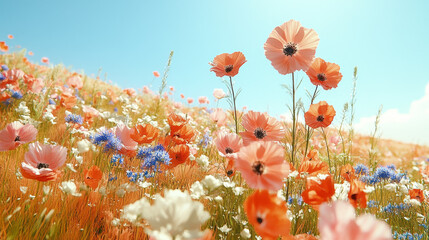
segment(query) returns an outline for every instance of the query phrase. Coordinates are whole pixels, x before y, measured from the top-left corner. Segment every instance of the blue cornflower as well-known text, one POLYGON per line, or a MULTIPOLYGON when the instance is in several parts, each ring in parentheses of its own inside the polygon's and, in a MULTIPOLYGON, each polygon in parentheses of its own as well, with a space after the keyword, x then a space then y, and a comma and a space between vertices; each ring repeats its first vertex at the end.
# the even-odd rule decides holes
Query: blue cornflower
POLYGON ((150 147, 140 147, 137 152, 137 153, 136 157, 142 160, 146 159, 144 158, 152 157, 152 153, 153 149, 150 147))
POLYGON ((110 141, 108 140, 114 137, 114 134, 112 132, 105 130, 104 130, 99 133, 92 137, 91 137, 94 144, 99 145, 100 145, 105 142, 110 141))
POLYGON ((390 169, 392 171, 396 171, 396 168, 394 164, 389 164, 391 165, 387 165, 386 168, 390 169))
POLYGON ((7 79, 5 77, 1 72, 0 75, 0 81, 4 81, 2 80, 7 79))
POLYGON ((153 151, 165 151, 165 149, 163 145, 159 144, 157 145, 154 147, 153 146, 153 151))
POLYGON ((359 175, 367 175, 369 174, 369 170, 368 167, 362 164, 358 164, 353 168, 355 169, 355 173, 359 175))
POLYGON ((114 112, 118 112, 118 108, 116 106, 114 109, 114 112))
POLYGON ((292 196, 289 196, 287 203, 290 205, 293 203, 293 199, 292 196))
POLYGON ((363 176, 360 178, 360 182, 361 181, 367 184, 371 184, 372 185, 377 183, 380 182, 380 179, 373 176, 363 176))
POLYGON ((199 142, 198 144, 203 146, 203 148, 206 148, 208 144, 212 141, 212 137, 207 133, 209 132, 206 132, 203 137, 199 142))
POLYGON ((378 204, 379 205, 377 201, 372 200, 368 201, 368 205, 367 203, 368 208, 378 208, 378 204))
POLYGON ((119 162, 119 164, 123 164, 124 159, 122 155, 120 154, 114 154, 111 159, 110 163, 113 165, 117 165, 119 162))
POLYGON ((394 174, 391 176, 391 180, 395 182, 399 182, 403 179, 401 178, 407 178, 406 174, 404 173, 397 173, 399 174, 394 174))
POLYGON ((81 116, 79 115, 72 114, 68 114, 65 119, 65 120, 67 123, 71 123, 82 124, 83 122, 83 120, 81 116))
POLYGON ((378 168, 377 168, 375 173, 373 177, 381 180, 385 180, 391 178, 395 173, 391 170, 386 167, 380 167, 378 168))
POLYGON ((16 99, 20 99, 24 96, 18 91, 11 90, 12 94, 11 97, 16 99))
POLYGON ((50 99, 48 100, 50 105, 56 105, 55 101, 52 99, 50 99))
POLYGON ((4 71, 8 71, 10 69, 6 66, 8 65, 1 65, 1 69, 4 71))
POLYGON ((121 150, 122 146, 122 144, 118 137, 113 137, 109 139, 104 147, 104 151, 117 151, 121 150))

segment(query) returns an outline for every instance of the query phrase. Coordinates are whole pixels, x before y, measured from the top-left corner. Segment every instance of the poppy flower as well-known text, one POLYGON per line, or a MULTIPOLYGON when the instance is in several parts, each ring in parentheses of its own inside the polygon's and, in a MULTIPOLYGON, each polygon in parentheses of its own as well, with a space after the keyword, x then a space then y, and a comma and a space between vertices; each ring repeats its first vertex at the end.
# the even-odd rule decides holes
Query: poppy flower
POLYGON ((342 74, 339 72, 340 68, 338 64, 327 62, 320 58, 316 58, 313 62, 309 68, 306 73, 312 83, 317 86, 322 86, 326 90, 333 89, 331 88, 336 88, 338 84, 342 78, 342 74))
POLYGON ((155 77, 159 77, 160 75, 158 71, 153 71, 153 74, 155 77))
POLYGON ((205 96, 202 96, 198 97, 198 102, 201 104, 209 104, 209 101, 207 97, 205 96))
POLYGON ((291 20, 277 27, 272 31, 264 45, 265 53, 266 58, 271 61, 272 66, 281 74, 285 75, 300 70, 307 71, 313 61, 319 41, 318 34, 312 29, 303 28, 298 21, 291 20))
POLYGON ((239 152, 243 144, 242 140, 237 134, 233 133, 221 133, 215 138, 214 142, 219 152, 223 154, 225 156, 232 156, 238 152, 239 152))
POLYGON ((376 219, 376 217, 370 214, 363 214, 356 218, 355 217, 355 209, 349 203, 342 201, 338 201, 331 204, 324 203, 320 207, 318 226, 318 228, 320 235, 320 239, 340 240, 344 239, 351 240, 393 240, 390 226, 384 221, 376 219))
POLYGON ((318 158, 318 154, 317 150, 313 150, 308 153, 308 154, 306 158, 301 162, 299 169, 299 173, 305 173, 311 176, 316 176, 319 174, 329 174, 329 167, 327 163, 323 161, 322 161, 318 158))
POLYGON ((276 194, 271 194, 266 190, 258 190, 248 196, 244 203, 244 209, 246 213, 249 222, 254 228, 257 234, 261 236, 264 239, 278 239, 279 236, 289 236, 290 232, 291 223, 287 216, 287 210, 286 202, 277 197, 276 194))
POLYGON ((168 117, 168 119, 167 120, 170 127, 170 131, 172 132, 176 132, 177 131, 185 125, 186 125, 188 121, 186 119, 179 115, 174 113, 171 113, 168 117))
POLYGON ((38 132, 36 128, 33 125, 29 124, 24 125, 17 121, 10 123, 0 132, 0 151, 5 151, 12 150, 23 144, 30 142, 35 140, 38 132))
POLYGON ((67 85, 73 88, 78 89, 82 89, 83 85, 83 82, 80 75, 76 73, 75 73, 66 80, 67 85))
POLYGON ((188 125, 186 125, 179 129, 179 130, 174 132, 170 132, 171 137, 173 141, 177 144, 183 144, 191 142, 195 134, 193 128, 188 125))
POLYGON ((285 132, 280 123, 275 118, 271 117, 266 113, 263 113, 250 111, 242 116, 242 125, 246 131, 240 133, 243 139, 244 144, 246 145, 254 141, 279 141, 285 136, 285 132))
POLYGON ((13 35, 9 34, 8 37, 9 39, 13 39, 15 37, 13 35))
POLYGON ((358 180, 354 179, 351 183, 350 188, 349 194, 348 195, 349 201, 356 209, 359 205, 360 208, 366 208, 367 204, 367 195, 364 191, 365 187, 365 184, 362 182, 358 180))
POLYGON ((233 157, 227 157, 227 165, 225 169, 225 172, 228 177, 231 177, 235 175, 236 171, 235 165, 235 161, 233 157))
POLYGON ((312 128, 327 127, 330 125, 333 120, 336 113, 333 107, 334 106, 329 105, 324 101, 320 101, 320 102, 316 104, 312 104, 309 109, 304 115, 305 119, 305 123, 312 128))
POLYGON ((28 52, 29 56, 33 56, 35 54, 31 51, 28 52))
POLYGON ((168 153, 170 157, 171 158, 170 163, 168 166, 169 168, 173 168, 180 164, 185 163, 189 158, 190 153, 189 146, 185 144, 179 144, 181 145, 176 145, 170 148, 168 152, 168 153))
POLYGON ((66 109, 70 109, 74 107, 75 106, 77 102, 77 98, 73 95, 65 94, 61 94, 61 96, 60 105, 66 108, 66 109))
POLYGON ((128 89, 124 89, 123 92, 127 94, 127 95, 131 97, 136 96, 136 92, 135 89, 131 88, 126 88, 128 89))
POLYGON ((1 41, 0 44, 0 51, 6 52, 10 49, 9 48, 4 41, 1 41))
POLYGON ((85 184, 86 184, 94 190, 97 188, 99 183, 102 178, 102 172, 96 165, 93 166, 87 170, 85 168, 84 172, 85 180, 84 179, 85 184))
POLYGON ((343 179, 344 180, 350 182, 355 178, 355 171, 353 167, 349 164, 342 166, 341 169, 340 174, 343 179))
POLYGON ((23 177, 40 181, 52 181, 56 180, 59 176, 61 172, 59 168, 63 166, 66 160, 67 152, 67 148, 57 145, 51 145, 41 144, 38 142, 29 144, 29 149, 24 156, 25 162, 22 162, 20 169, 20 171, 23 177))
POLYGON ((138 125, 133 128, 133 132, 129 135, 133 140, 139 144, 150 143, 157 139, 159 134, 159 130, 150 124, 146 124, 142 125, 138 125))
POLYGON ((246 61, 245 57, 244 57, 243 53, 239 52, 235 52, 231 54, 225 53, 221 54, 215 57, 213 61, 209 64, 213 67, 209 70, 214 72, 216 72, 215 73, 217 77, 221 77, 226 76, 233 77, 238 74, 240 68, 246 61))
POLYGON ((222 90, 224 89, 214 89, 213 94, 214 97, 219 100, 225 97, 226 97, 226 93, 222 90))
POLYGON ((316 210, 318 210, 320 205, 325 202, 328 202, 335 193, 334 182, 331 175, 316 177, 307 177, 306 188, 302 193, 302 197, 304 202, 312 206, 316 210))
POLYGON ((409 193, 411 199, 416 199, 420 201, 421 202, 423 202, 425 199, 424 195, 423 190, 419 189, 411 189, 410 188, 409 193))
POLYGON ((216 123, 218 127, 225 126, 227 121, 227 114, 220 108, 218 108, 214 110, 213 111, 210 115, 211 120, 212 120, 216 123))
POLYGON ((134 140, 132 139, 131 134, 133 134, 134 131, 135 130, 124 125, 120 125, 116 127, 115 132, 116 137, 120 139, 123 146, 126 150, 132 150, 130 151, 136 150, 138 143, 134 140))
POLYGON ((188 105, 189 104, 191 104, 195 101, 191 98, 187 98, 188 105))
POLYGON ((49 59, 46 57, 42 57, 41 61, 46 64, 50 63, 49 62, 49 59))
POLYGON ((286 163, 284 159, 284 149, 278 144, 274 142, 253 142, 247 146, 242 147, 238 153, 235 163, 236 169, 241 172, 242 176, 250 187, 256 189, 265 189, 277 191, 283 187, 283 179, 287 177, 289 173, 289 164, 286 163))

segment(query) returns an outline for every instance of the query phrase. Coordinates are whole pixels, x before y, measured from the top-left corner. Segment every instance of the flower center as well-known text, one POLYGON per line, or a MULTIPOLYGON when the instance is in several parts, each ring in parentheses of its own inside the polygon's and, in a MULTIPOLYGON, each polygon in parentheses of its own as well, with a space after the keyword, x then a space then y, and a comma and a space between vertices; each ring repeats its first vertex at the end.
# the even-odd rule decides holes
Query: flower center
POLYGON ((39 163, 37 166, 38 169, 47 168, 49 168, 49 164, 45 163, 39 163))
POLYGON ((233 69, 233 65, 226 65, 225 68, 225 72, 228 73, 232 71, 233 69))
POLYGON ((283 53, 287 56, 291 56, 295 54, 297 52, 297 48, 295 43, 290 42, 285 45, 283 49, 283 53))
POLYGON ((262 224, 263 220, 261 217, 257 217, 257 219, 256 219, 259 224, 262 224))
POLYGON ((261 128, 259 128, 259 127, 255 129, 254 133, 255 137, 259 139, 263 139, 267 134, 266 135, 266 131, 261 128))
POLYGON ((233 170, 228 170, 227 173, 228 176, 231 176, 233 174, 233 170))
POLYGON ((323 115, 319 115, 317 118, 318 123, 319 122, 323 122, 324 120, 324 116, 323 115))
POLYGON ((357 194, 352 194, 351 197, 351 199, 355 200, 356 202, 357 198, 357 194))
POLYGON ((324 73, 319 73, 317 76, 317 78, 318 80, 323 82, 324 81, 326 80, 326 77, 324 73))
POLYGON ((226 153, 229 154, 233 153, 233 149, 229 147, 228 146, 225 150, 226 153))
POLYGON ((256 162, 252 165, 252 171, 258 175, 262 175, 264 171, 265 166, 264 165, 262 162, 258 161, 256 162))
POLYGON ((15 140, 13 141, 17 142, 15 141, 20 141, 20 139, 21 141, 20 136, 16 136, 15 140))

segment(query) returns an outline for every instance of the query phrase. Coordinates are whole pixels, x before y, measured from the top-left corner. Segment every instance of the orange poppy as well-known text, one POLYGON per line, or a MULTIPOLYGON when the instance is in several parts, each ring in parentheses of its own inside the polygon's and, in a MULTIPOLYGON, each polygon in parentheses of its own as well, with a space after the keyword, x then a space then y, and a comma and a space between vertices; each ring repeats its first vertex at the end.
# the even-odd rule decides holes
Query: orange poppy
MULTIPOLYGON (((311 176, 316 176, 319 174, 329 174, 329 167, 327 163, 318 159, 319 158, 312 158, 314 159, 306 160, 302 161, 300 166, 299 169, 299 173, 306 173, 311 176)), ((310 151, 309 155, 311 153, 310 151)))
POLYGON ((289 166, 284 159, 285 152, 282 146, 274 142, 259 142, 253 142, 247 146, 242 147, 238 153, 235 162, 236 169, 241 172, 242 177, 244 178, 249 187, 257 189, 266 189, 276 191, 283 187, 283 180, 289 175, 289 166))
POLYGON ((332 88, 336 88, 338 84, 342 78, 342 74, 339 72, 340 68, 338 64, 327 62, 320 58, 316 58, 313 62, 309 68, 306 73, 312 83, 317 86, 320 85, 326 90, 328 90, 332 88))
POLYGON ((130 135, 131 138, 135 141, 140 144, 149 143, 153 142, 158 136, 159 134, 159 130, 150 124, 146 124, 142 125, 138 125, 133 128, 133 132, 130 135))
POLYGON ((172 139, 176 144, 183 144, 188 143, 191 141, 195 134, 193 128, 188 125, 185 125, 177 131, 173 132, 170 132, 172 139))
POLYGON ((306 189, 302 193, 302 197, 304 202, 312 206, 316 210, 318 210, 320 205, 325 202, 328 202, 335 193, 334 182, 331 175, 329 175, 324 178, 315 177, 311 177, 307 178, 306 189))
POLYGON ((281 74, 285 75, 300 70, 307 71, 313 61, 319 41, 318 34, 312 29, 303 28, 298 21, 291 20, 277 27, 272 31, 264 45, 265 53, 266 58, 271 61, 272 66, 281 74))
POLYGON ((185 144, 179 144, 181 145, 176 145, 170 148, 170 150, 168 151, 170 158, 171 158, 170 163, 168 166, 169 168, 173 168, 180 164, 184 163, 189 159, 190 151, 189 146, 185 144))
POLYGON ((4 52, 6 52, 10 49, 9 48, 4 41, 1 41, 0 44, 0 50, 4 52))
POLYGON ((363 190, 365 189, 365 185, 364 183, 356 179, 351 182, 350 189, 348 196, 350 204, 352 204, 356 209, 359 205, 360 208, 366 208, 367 204, 367 195, 363 190))
POLYGON ((13 35, 9 34, 8 37, 9 39, 13 39, 15 37, 13 35))
POLYGON ((244 57, 243 53, 239 52, 235 52, 231 54, 225 53, 219 55, 214 58, 213 62, 209 63, 213 67, 209 70, 215 72, 217 77, 219 77, 228 76, 233 77, 238 74, 239 70, 239 69, 246 61, 245 57, 244 57))
POLYGON ((49 63, 49 59, 46 57, 42 57, 41 60, 43 63, 48 64, 49 63))
POLYGON ((256 141, 278 141, 282 139, 285 135, 285 131, 282 127, 280 123, 275 118, 271 117, 266 113, 264 113, 249 111, 242 117, 242 125, 246 131, 240 133, 243 139, 244 144, 247 145, 251 142, 256 141))
POLYGON ((155 77, 159 77, 160 75, 158 71, 153 71, 153 74, 155 77))
POLYGON ((423 202, 425 199, 424 195, 423 190, 419 189, 411 189, 410 188, 409 193, 411 199, 416 199, 420 201, 421 202, 423 202))
POLYGON ((278 239, 279 236, 289 236, 290 232, 291 223, 287 216, 287 209, 286 202, 278 198, 275 194, 271 194, 266 190, 258 190, 248 196, 244 203, 244 208, 249 222, 254 228, 257 234, 261 236, 264 239, 278 239))
POLYGON ((182 128, 183 126, 187 124, 188 121, 184 118, 181 116, 174 113, 171 113, 168 117, 168 119, 167 120, 170 127, 170 131, 173 132, 175 132, 182 128))
POLYGON ((230 157, 227 157, 228 161, 225 171, 226 175, 229 177, 231 177, 235 175, 236 171, 235 166, 235 162, 234 158, 230 157))
POLYGON ((31 56, 33 56, 35 54, 31 51, 30 51, 27 53, 31 56))
POLYGON ((66 109, 70 109, 74 107, 75 106, 77 102, 77 98, 75 96, 66 94, 61 94, 61 96, 60 105, 66 108, 66 109))
POLYGON ((99 183, 102 178, 102 172, 98 167, 94 165, 94 166, 87 170, 85 168, 84 173, 85 178, 84 182, 90 187, 94 190, 97 188, 99 183))
POLYGON ((344 180, 350 182, 355 178, 355 171, 353 167, 349 164, 342 166, 341 169, 340 174, 343 179, 344 180))
POLYGON ((316 104, 312 104, 309 109, 304 115, 305 119, 305 123, 312 128, 327 127, 330 125, 333 120, 336 113, 333 107, 334 106, 329 105, 324 101, 320 101, 320 102, 316 104))

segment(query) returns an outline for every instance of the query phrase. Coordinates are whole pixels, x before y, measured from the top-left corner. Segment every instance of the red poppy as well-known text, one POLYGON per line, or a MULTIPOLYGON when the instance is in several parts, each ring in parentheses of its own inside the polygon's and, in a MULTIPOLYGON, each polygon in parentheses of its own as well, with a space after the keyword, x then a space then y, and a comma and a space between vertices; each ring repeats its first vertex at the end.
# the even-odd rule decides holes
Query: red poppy
POLYGON ((167 120, 170 127, 170 131, 173 132, 175 132, 182 128, 183 126, 187 124, 188 121, 186 119, 179 115, 174 113, 171 113, 168 117, 168 119, 167 120))
POLYGON ((252 195, 248 196, 244 203, 244 208, 249 222, 254 228, 257 234, 261 236, 264 239, 278 239, 279 236, 289 236, 290 232, 291 223, 287 216, 287 209, 286 202, 278 198, 275 194, 271 194, 266 190, 256 190, 252 195))
POLYGON ((316 58, 313 62, 309 68, 306 73, 310 79, 311 82, 315 85, 322 85, 323 89, 328 90, 332 88, 336 88, 338 84, 342 78, 342 74, 339 72, 340 68, 337 64, 333 63, 327 62, 320 58, 316 58))
POLYGON ((304 114, 305 119, 305 123, 312 128, 327 127, 330 125, 333 120, 336 113, 333 107, 334 106, 328 105, 326 101, 321 101, 320 103, 314 104, 311 105, 309 110, 304 114))
POLYGON ((189 146, 185 144, 179 144, 181 145, 176 145, 170 148, 170 149, 168 152, 168 153, 170 157, 171 158, 170 163, 168 166, 169 168, 173 168, 180 164, 182 164, 186 162, 189 158, 190 152, 189 146))
POLYGON ((354 179, 351 183, 349 194, 348 195, 349 201, 356 209, 359 205, 360 208, 366 208, 367 204, 367 195, 364 191, 365 188, 365 184, 362 182, 358 180, 354 179))
POLYGON ((84 182, 90 187, 94 190, 97 188, 99 183, 102 178, 102 172, 98 167, 94 165, 94 166, 87 170, 85 168, 84 173, 85 178, 84 182))
POLYGON ((133 131, 130 136, 133 140, 140 144, 149 143, 153 142, 154 140, 158 138, 159 132, 159 130, 150 124, 146 124, 142 125, 138 125, 133 128, 133 131))
POLYGON ((335 193, 334 182, 331 175, 320 177, 307 177, 306 189, 302 193, 302 197, 304 202, 312 206, 316 211, 323 202, 328 202, 335 193))
POLYGON ((411 189, 410 188, 409 193, 411 199, 416 199, 420 201, 421 202, 423 202, 425 199, 424 195, 423 190, 419 189, 411 189))
POLYGON ((238 74, 239 70, 239 69, 246 61, 245 57, 244 57, 243 53, 239 52, 235 52, 231 54, 225 53, 219 55, 214 58, 213 62, 210 63, 211 66, 214 66, 209 70, 215 72, 217 77, 219 77, 228 76, 233 77, 238 74))
POLYGON ((193 138, 195 133, 193 129, 193 128, 188 125, 184 125, 183 127, 178 130, 174 132, 170 132, 171 137, 173 141, 177 144, 182 144, 189 143, 193 138))
POLYGON ((344 180, 350 182, 355 178, 355 171, 353 167, 349 164, 342 166, 341 169, 340 174, 343 179, 344 180))
POLYGON ((1 41, 0 44, 0 51, 6 52, 10 49, 9 48, 4 41, 1 41))

